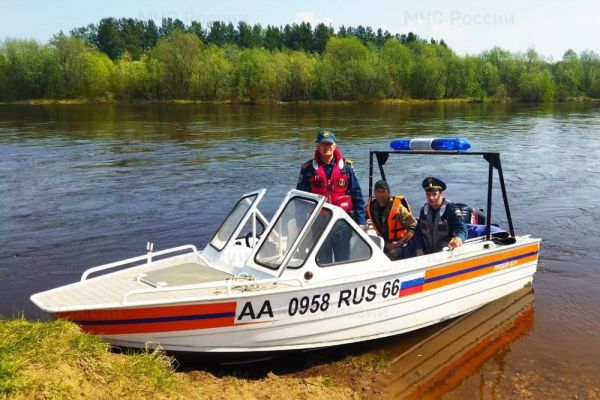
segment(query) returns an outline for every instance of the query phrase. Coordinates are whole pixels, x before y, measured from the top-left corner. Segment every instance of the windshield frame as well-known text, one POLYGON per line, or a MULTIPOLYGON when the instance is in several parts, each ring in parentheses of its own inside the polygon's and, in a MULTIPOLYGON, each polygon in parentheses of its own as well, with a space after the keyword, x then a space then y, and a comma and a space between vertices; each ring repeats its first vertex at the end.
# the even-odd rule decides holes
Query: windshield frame
POLYGON ((228 246, 232 239, 238 236, 240 231, 244 226, 251 213, 256 209, 256 205, 260 202, 266 191, 266 189, 262 189, 254 192, 247 193, 241 196, 227 215, 219 227, 209 241, 209 245, 218 252, 222 252, 228 246), (230 220, 240 204, 245 200, 254 197, 243 214, 237 219, 237 224, 233 227, 226 240, 219 239, 217 244, 214 242, 220 232, 226 225, 230 225, 230 220), (222 243, 222 246, 218 246, 222 243))
MULTIPOLYGON (((325 197, 307 192, 296 190, 294 189, 289 192, 272 219, 267 230, 264 233, 259 244, 256 247, 256 249, 250 258, 255 265, 266 271, 270 274, 275 274, 277 278, 282 275, 300 243, 304 238, 308 231, 315 221, 326 200, 325 197), (274 267, 265 264, 261 262, 257 261, 258 255, 279 222, 281 217, 288 205, 295 198, 300 198, 306 200, 315 204, 314 208, 292 243, 288 244, 287 250, 278 266, 274 267)), ((330 220, 324 231, 331 222, 330 220)))

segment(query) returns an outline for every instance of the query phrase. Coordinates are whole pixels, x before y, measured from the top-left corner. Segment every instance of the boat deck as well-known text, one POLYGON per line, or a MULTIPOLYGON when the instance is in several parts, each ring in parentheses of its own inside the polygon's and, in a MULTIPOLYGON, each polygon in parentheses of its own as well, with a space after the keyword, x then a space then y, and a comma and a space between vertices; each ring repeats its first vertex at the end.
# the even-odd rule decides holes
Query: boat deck
POLYGON ((221 292, 225 293, 225 280, 233 277, 232 275, 209 267, 195 254, 187 254, 145 264, 100 276, 59 288, 36 294, 32 298, 39 306, 51 312, 57 312, 96 308, 120 307, 126 304, 156 302, 162 303, 180 300, 185 298, 211 296, 221 292), (170 287, 194 285, 217 281, 223 282, 222 288, 201 288, 171 291, 170 287), (138 290, 147 290, 151 293, 130 294, 124 303, 124 295, 129 292, 138 290))

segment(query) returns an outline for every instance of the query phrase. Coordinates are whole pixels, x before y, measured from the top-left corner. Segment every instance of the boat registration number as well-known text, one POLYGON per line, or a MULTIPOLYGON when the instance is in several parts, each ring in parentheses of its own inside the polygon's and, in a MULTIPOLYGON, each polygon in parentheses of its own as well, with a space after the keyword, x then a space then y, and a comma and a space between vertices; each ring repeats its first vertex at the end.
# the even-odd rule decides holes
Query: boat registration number
MULTIPOLYGON (((400 292, 401 286, 401 281, 397 279, 386 281, 386 282, 345 289, 334 293, 324 293, 294 297, 289 300, 287 304, 287 315, 293 317, 298 315, 313 314, 321 312, 325 312, 331 309, 341 309, 358 305, 362 303, 370 303, 378 298, 386 299, 390 297, 397 297, 400 292)), ((283 303, 281 308, 271 306, 271 300, 263 300, 262 305, 253 305, 252 302, 246 302, 237 317, 238 321, 249 319, 253 320, 266 318, 274 318, 276 313, 273 310, 284 308, 283 303)))

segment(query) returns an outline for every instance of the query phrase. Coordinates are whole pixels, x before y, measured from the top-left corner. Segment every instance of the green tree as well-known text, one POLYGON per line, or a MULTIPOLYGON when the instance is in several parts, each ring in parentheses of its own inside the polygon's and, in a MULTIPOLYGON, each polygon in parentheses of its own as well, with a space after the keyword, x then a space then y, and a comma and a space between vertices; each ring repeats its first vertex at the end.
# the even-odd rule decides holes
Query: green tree
POLYGON ((272 51, 273 50, 282 48, 282 35, 280 29, 274 26, 268 25, 265 32, 264 37, 264 42, 263 46, 267 49, 272 51))
POLYGON ((71 35, 78 38, 83 40, 99 48, 98 37, 98 27, 94 24, 89 24, 85 27, 80 27, 72 29, 70 32, 71 35))
POLYGON ((122 18, 118 20, 111 18, 106 18, 101 20, 98 26, 91 24, 85 27, 76 28, 71 31, 71 35, 88 42, 107 54, 113 59, 120 58, 125 51, 129 52, 129 55, 137 59, 150 50, 155 47, 158 39, 158 29, 153 20, 143 21, 130 18, 122 18))
POLYGON ((445 93, 446 98, 459 98, 468 96, 468 78, 466 63, 463 59, 456 56, 452 56, 446 61, 447 75, 445 93))
POLYGON ((296 29, 296 24, 291 25, 287 24, 283 27, 282 36, 283 46, 289 49, 294 50, 300 50, 300 44, 296 29))
POLYGON ((229 23, 228 23, 225 29, 225 43, 228 44, 233 44, 237 42, 238 38, 237 39, 238 34, 233 24, 231 22, 229 23))
POLYGON ((253 101, 264 99, 267 94, 268 84, 269 80, 272 79, 272 72, 270 68, 272 62, 270 53, 265 50, 257 48, 242 50, 235 65, 234 72, 234 80, 236 97, 242 100, 246 99, 253 101))
POLYGON ((161 26, 160 26, 158 31, 159 35, 159 38, 164 38, 170 35, 174 32, 177 31, 185 32, 186 30, 185 24, 179 19, 174 19, 170 18, 162 18, 161 22, 161 26))
POLYGON ((8 65, 8 61, 6 56, 4 53, 2 44, 0 44, 0 100, 8 100, 9 91, 8 70, 9 69, 8 65))
POLYGON ((2 94, 3 98, 9 100, 36 99, 52 97, 56 86, 57 62, 53 49, 48 46, 44 46, 33 40, 25 40, 7 39, 0 48, 2 56, 3 77, 5 90, 2 94))
POLYGON ((80 97, 84 95, 83 91, 85 86, 84 82, 88 77, 85 76, 87 59, 86 54, 92 51, 88 44, 82 40, 76 37, 68 37, 63 34, 59 34, 54 37, 51 43, 56 50, 56 55, 58 63, 58 74, 57 91, 56 95, 61 98, 67 98, 80 97))
POLYGON ((200 40, 197 35, 183 32, 179 30, 175 30, 168 36, 160 40, 150 56, 157 61, 160 70, 161 82, 163 89, 163 96, 169 98, 189 98, 191 95, 191 80, 193 75, 198 72, 199 64, 199 58, 202 47, 200 40))
POLYGON ((144 74, 146 77, 143 88, 144 90, 144 97, 151 100, 163 99, 167 97, 167 95, 164 91, 163 74, 164 68, 161 64, 160 61, 152 57, 152 54, 150 54, 143 59, 145 66, 145 70, 144 74))
POLYGON ((577 55, 573 50, 568 50, 564 55, 562 61, 556 63, 553 67, 553 74, 557 87, 558 99, 563 100, 570 96, 575 96, 578 94, 582 79, 582 68, 577 55))
POLYGON ((252 31, 252 27, 244 21, 240 21, 237 28, 238 32, 237 39, 237 45, 243 49, 248 48, 254 47, 252 31))
POLYGON ((526 72, 522 74, 519 80, 519 96, 522 101, 531 102, 550 102, 554 100, 554 98, 556 87, 551 75, 548 71, 538 71, 536 72, 526 72))
POLYGON ((213 21, 210 25, 209 32, 206 37, 207 43, 216 45, 217 46, 224 46, 227 41, 227 28, 226 24, 220 21, 213 21))
POLYGON ((255 24, 252 28, 252 45, 255 47, 259 47, 263 46, 264 40, 264 36, 262 26, 259 24, 255 24))
POLYGON ((350 100, 355 99, 361 94, 361 89, 364 89, 368 80, 367 64, 369 50, 355 37, 349 37, 347 38, 331 38, 328 43, 324 52, 322 61, 319 65, 318 78, 319 84, 325 97, 334 100, 350 100))
POLYGON ((107 55, 99 51, 80 39, 73 37, 59 36, 54 37, 52 42, 57 63, 57 97, 66 98, 97 98, 111 96, 111 76, 114 65, 107 55))
POLYGON ((443 60, 438 54, 434 46, 424 43, 418 42, 413 42, 412 44, 418 55, 415 64, 411 77, 411 92, 414 97, 425 99, 440 99, 445 96, 447 72, 446 66, 443 60))
POLYGON ((288 52, 281 52, 279 51, 272 54, 272 56, 267 66, 265 74, 266 93, 268 100, 277 101, 286 100, 290 98, 291 80, 291 74, 290 69, 291 59, 288 52))
POLYGON ((510 97, 517 97, 519 90, 519 79, 522 73, 525 72, 526 64, 508 51, 497 47, 483 53, 480 56, 483 60, 489 62, 496 67, 501 82, 505 90, 506 94, 510 97))
POLYGON ((199 39, 203 42, 206 42, 206 33, 204 28, 200 22, 196 21, 192 21, 188 30, 191 33, 193 33, 197 35, 199 39))
POLYGON ((467 95, 477 98, 483 101, 491 97, 497 100, 504 100, 506 96, 505 86, 502 82, 496 65, 489 61, 484 57, 474 57, 470 56, 465 58, 465 74, 467 86, 467 95))
POLYGON ((580 62, 582 70, 582 89, 588 97, 600 98, 600 56, 596 53, 592 51, 583 51, 580 56, 580 62))
POLYGON ((153 99, 150 89, 150 74, 147 57, 143 56, 140 60, 134 60, 126 53, 114 66, 111 82, 111 89, 117 98, 122 100, 143 99, 153 99))
POLYGON ((119 28, 118 23, 114 18, 103 18, 100 22, 97 29, 97 42, 98 48, 113 60, 114 60, 121 56, 124 50, 124 46, 119 28))
POLYGON ((230 98, 232 92, 233 70, 233 66, 227 56, 225 49, 212 45, 203 49, 200 54, 198 73, 195 73, 192 78, 193 97, 205 100, 222 100, 230 98))
POLYGON ((361 84, 356 94, 355 98, 360 101, 384 98, 388 83, 385 66, 380 57, 378 52, 369 50, 366 62, 363 66, 364 79, 360 80, 361 84))
POLYGON ((129 56, 135 59, 139 59, 144 53, 144 46, 145 24, 141 21, 130 18, 124 18, 118 21, 119 28, 123 50, 129 53, 129 56))
POLYGON ((313 47, 313 34, 311 24, 307 22, 303 22, 296 27, 298 33, 297 33, 299 45, 299 49, 306 51, 311 51, 313 47))
POLYGON ((156 46, 158 39, 158 28, 153 20, 148 20, 145 25, 144 29, 143 38, 143 46, 144 54, 148 52, 156 46))
POLYGON ((414 65, 414 57, 410 49, 403 45, 399 41, 393 40, 389 40, 384 43, 381 53, 381 56, 388 83, 388 87, 386 93, 389 98, 404 98, 409 96, 410 79, 414 65))
POLYGON ((330 38, 333 34, 333 28, 329 27, 322 23, 316 25, 313 36, 313 45, 311 50, 320 54, 323 53, 330 38))
POLYGON ((289 60, 289 93, 287 98, 283 100, 308 100, 312 98, 316 76, 316 66, 317 62, 315 58, 304 52, 295 51, 288 54, 289 60))
POLYGON ((106 55, 97 51, 89 51, 84 54, 83 72, 85 79, 81 82, 81 86, 76 89, 76 92, 81 96, 92 98, 104 97, 110 95, 110 78, 112 73, 113 63, 106 55))
POLYGON ((375 41, 376 46, 381 48, 385 42, 383 31, 381 28, 378 28, 375 41))

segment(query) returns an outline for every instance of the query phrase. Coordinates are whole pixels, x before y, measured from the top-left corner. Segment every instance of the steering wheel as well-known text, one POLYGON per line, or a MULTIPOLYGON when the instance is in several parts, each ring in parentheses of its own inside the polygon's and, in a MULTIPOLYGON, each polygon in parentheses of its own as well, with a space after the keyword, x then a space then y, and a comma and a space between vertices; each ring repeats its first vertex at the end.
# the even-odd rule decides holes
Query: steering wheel
MULTIPOLYGON (((250 244, 250 240, 252 236, 253 233, 250 230, 245 236, 245 238, 246 246, 250 248, 251 247, 253 247, 250 244)), ((257 241, 261 236, 261 234, 257 234, 256 237, 257 241)))

